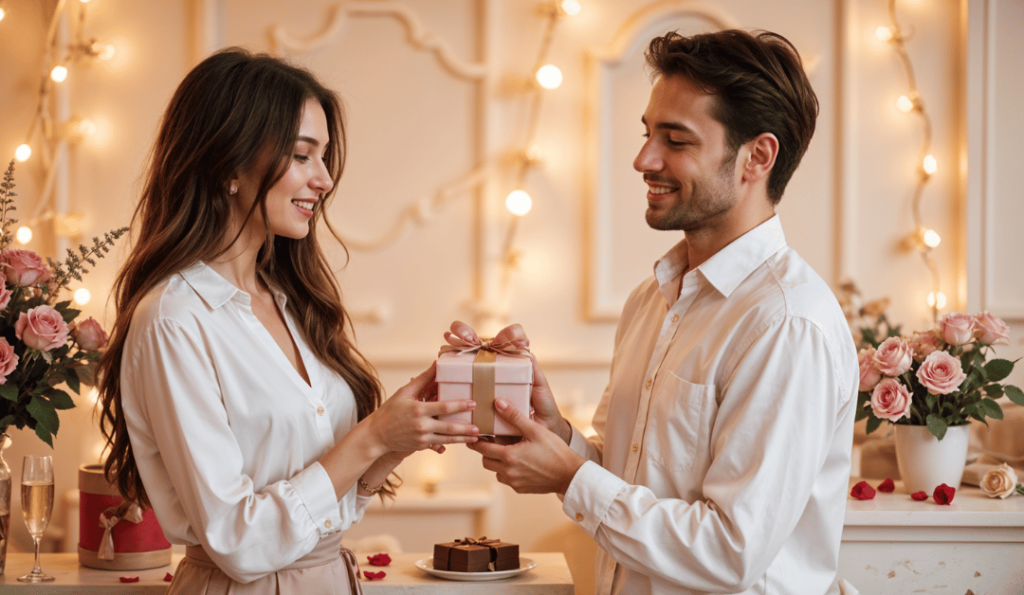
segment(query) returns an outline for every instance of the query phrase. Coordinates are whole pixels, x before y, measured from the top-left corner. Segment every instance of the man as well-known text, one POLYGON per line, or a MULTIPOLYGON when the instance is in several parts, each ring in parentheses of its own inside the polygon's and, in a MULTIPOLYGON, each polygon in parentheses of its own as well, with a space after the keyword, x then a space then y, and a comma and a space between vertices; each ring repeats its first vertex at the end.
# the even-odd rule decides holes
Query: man
MULTIPOLYGON (((775 208, 813 133, 818 104, 793 45, 777 34, 730 30, 686 38, 672 32, 651 42, 646 57, 657 78, 642 119, 648 137, 633 164, 648 185, 646 219, 651 228, 684 231, 686 237, 654 265, 654 276, 640 285, 627 300, 617 332, 610 381, 592 422, 598 436, 587 440, 560 416, 541 371, 535 367, 534 422, 498 401, 496 411, 523 431, 524 440, 510 447, 482 442, 469 446, 484 455, 483 465, 519 493, 560 493, 565 513, 601 546, 597 561, 597 594, 650 594, 684 593, 821 594, 834 589, 849 473, 858 368, 851 332, 827 284, 786 244, 775 208)), ((503 330, 505 338, 527 342, 521 327, 503 330)), ((464 337, 473 331, 457 322, 452 331, 464 337)))

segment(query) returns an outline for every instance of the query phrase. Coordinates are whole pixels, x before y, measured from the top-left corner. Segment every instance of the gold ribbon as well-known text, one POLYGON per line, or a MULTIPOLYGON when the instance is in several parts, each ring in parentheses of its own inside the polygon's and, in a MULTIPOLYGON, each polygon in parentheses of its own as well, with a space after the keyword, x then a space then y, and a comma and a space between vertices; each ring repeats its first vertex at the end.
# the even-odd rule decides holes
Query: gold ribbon
POLYGON ((450 333, 446 333, 446 340, 450 343, 441 347, 439 354, 454 352, 460 354, 477 353, 473 363, 472 390, 473 400, 478 404, 472 415, 473 422, 478 426, 481 435, 495 435, 495 376, 496 356, 500 354, 512 357, 531 357, 530 351, 513 342, 499 342, 492 339, 479 339, 468 341, 450 333))
POLYGON ((113 528, 123 519, 136 524, 143 520, 143 514, 141 509, 137 504, 133 504, 122 512, 124 506, 108 508, 101 513, 99 519, 99 526, 103 528, 104 532, 97 556, 100 560, 114 560, 116 554, 112 532, 113 528))

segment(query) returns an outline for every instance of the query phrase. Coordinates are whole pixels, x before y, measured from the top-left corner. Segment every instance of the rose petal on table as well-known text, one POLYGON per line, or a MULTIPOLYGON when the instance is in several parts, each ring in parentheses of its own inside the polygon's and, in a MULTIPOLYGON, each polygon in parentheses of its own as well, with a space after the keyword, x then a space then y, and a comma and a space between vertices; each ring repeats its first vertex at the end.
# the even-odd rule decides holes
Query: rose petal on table
POLYGON ((890 478, 886 478, 878 487, 878 491, 889 493, 893 492, 895 489, 894 481, 890 478))
POLYGON ((865 481, 861 481, 854 485, 851 491, 851 496, 859 500, 869 500, 874 498, 876 493, 874 488, 873 488, 865 481))
POLYGON ((381 553, 372 556, 368 556, 367 558, 370 564, 374 566, 388 566, 392 561, 388 553, 381 553))
POLYGON ((911 498, 917 501, 925 501, 928 497, 925 491, 919 491, 911 494, 911 498))
POLYGON ((384 571, 378 572, 363 571, 364 577, 368 580, 376 580, 383 579, 386 575, 384 571))
POLYGON ((163 579, 164 582, 171 582, 173 579, 173 575, 170 573, 166 573, 164 578, 163 579))
POLYGON ((935 488, 932 496, 936 503, 943 505, 949 505, 953 501, 956 489, 944 483, 935 488))
POLYGON ((118 578, 121 583, 135 583, 140 581, 140 577, 136 576, 133 577, 123 576, 118 578))

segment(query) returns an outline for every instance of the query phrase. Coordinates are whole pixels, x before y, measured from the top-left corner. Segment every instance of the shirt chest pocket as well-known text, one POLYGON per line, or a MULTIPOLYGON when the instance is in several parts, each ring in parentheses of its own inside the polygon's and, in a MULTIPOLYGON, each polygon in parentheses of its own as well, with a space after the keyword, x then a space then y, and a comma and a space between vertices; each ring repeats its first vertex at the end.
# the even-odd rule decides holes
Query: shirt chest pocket
POLYGON ((648 421, 644 439, 646 456, 670 472, 692 469, 696 452, 704 448, 717 407, 714 385, 693 384, 669 372, 661 388, 654 393, 648 415, 648 421))

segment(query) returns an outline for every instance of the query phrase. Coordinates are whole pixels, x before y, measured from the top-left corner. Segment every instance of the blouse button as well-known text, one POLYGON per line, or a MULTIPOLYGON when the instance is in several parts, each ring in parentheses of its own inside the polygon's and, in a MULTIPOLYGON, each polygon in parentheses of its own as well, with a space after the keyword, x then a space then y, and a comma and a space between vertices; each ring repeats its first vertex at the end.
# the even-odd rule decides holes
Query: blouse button
POLYGON ((577 512, 575 516, 577 522, 583 522, 584 518, 584 516, 582 513, 578 512, 577 512))
POLYGON ((677 314, 673 314, 671 318, 672 323, 673 322, 677 322, 679 319, 679 315, 677 314))
POLYGON ((327 529, 331 528, 332 524, 330 520, 326 520, 324 524, 327 529))
POLYGON ((650 388, 651 387, 653 382, 652 379, 648 378, 645 384, 646 388, 650 388))
POLYGON ((637 452, 639 447, 638 444, 639 443, 633 443, 632 446, 632 450, 633 452, 637 452))
POLYGON ((323 415, 325 410, 324 409, 322 406, 319 406, 316 411, 319 416, 321 416, 323 415))

